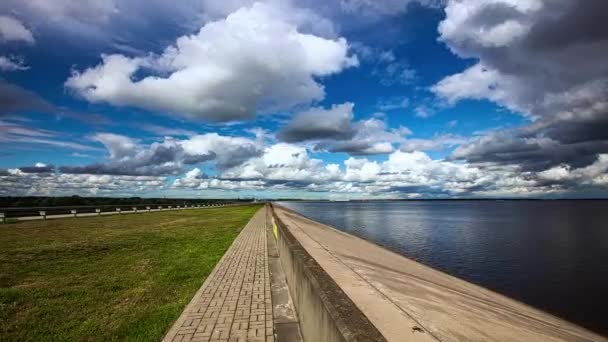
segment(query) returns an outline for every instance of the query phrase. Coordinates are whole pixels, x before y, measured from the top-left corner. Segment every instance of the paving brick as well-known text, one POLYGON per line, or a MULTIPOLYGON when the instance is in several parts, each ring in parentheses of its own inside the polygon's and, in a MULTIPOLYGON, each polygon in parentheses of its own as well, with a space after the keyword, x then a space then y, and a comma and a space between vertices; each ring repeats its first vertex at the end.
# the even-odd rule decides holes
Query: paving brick
POLYGON ((272 320, 272 306, 265 226, 266 212, 265 208, 257 212, 235 240, 222 259, 216 266, 198 293, 183 313, 169 333, 164 341, 186 342, 253 341, 274 341, 272 320))

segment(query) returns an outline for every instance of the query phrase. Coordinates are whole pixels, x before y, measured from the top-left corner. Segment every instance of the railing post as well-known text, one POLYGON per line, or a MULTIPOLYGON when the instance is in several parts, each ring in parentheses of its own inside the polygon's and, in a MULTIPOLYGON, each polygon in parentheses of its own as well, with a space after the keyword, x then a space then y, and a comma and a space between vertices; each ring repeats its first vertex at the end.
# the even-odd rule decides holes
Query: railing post
POLYGON ((43 220, 46 220, 47 219, 46 215, 46 211, 39 211, 40 216, 42 216, 43 220))
POLYGON ((95 209, 95 211, 99 217, 101 214, 101 209, 95 209))
POLYGON ((73 217, 77 217, 77 210, 72 209, 71 211, 70 209, 70 211, 73 216, 73 217))

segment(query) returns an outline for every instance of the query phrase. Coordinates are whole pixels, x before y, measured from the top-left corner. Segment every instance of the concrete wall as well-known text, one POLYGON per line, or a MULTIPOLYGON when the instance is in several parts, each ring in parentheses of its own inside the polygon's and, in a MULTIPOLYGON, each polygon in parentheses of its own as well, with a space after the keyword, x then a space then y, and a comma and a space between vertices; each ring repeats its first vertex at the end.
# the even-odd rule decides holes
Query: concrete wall
POLYGON ((293 236, 280 220, 273 214, 279 256, 299 318, 301 331, 305 341, 313 342, 322 341, 339 341, 343 342, 358 341, 387 341, 335 282, 308 253, 293 236))

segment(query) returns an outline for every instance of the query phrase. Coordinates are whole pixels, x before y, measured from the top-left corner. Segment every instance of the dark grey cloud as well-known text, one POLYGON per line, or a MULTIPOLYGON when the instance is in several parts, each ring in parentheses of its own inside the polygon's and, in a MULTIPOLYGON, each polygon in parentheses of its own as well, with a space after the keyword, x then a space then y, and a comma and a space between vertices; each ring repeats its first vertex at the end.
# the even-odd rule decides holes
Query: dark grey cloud
POLYGON ((361 151, 371 148, 371 144, 366 142, 346 141, 345 142, 341 141, 337 141, 333 142, 321 142, 315 146, 315 150, 321 150, 321 151, 325 150, 331 152, 342 152, 356 155, 361 154, 361 151))
POLYGON ((0 79, 0 119, 4 116, 15 114, 29 113, 50 114, 73 119, 89 123, 102 124, 106 124, 110 121, 103 116, 97 114, 74 111, 63 107, 56 106, 33 92, 14 84, 9 83, 0 79))
POLYGON ((370 119, 357 121, 353 121, 353 103, 346 103, 339 105, 335 105, 329 109, 315 108, 298 114, 277 134, 278 140, 292 143, 310 141, 315 142, 314 149, 318 151, 341 152, 357 155, 387 154, 393 151, 393 143, 403 142, 403 136, 412 133, 409 129, 402 127, 395 130, 388 130, 385 121, 374 117, 370 119))
POLYGON ((341 152, 356 156, 365 155, 387 154, 393 152, 394 149, 391 143, 387 142, 364 141, 366 140, 358 141, 354 138, 353 140, 343 141, 324 141, 315 145, 314 149, 318 151, 326 151, 334 153, 341 152))
POLYGON ((475 139, 471 142, 456 149, 451 158, 456 159, 464 159, 474 162, 494 162, 502 164, 515 164, 521 166, 523 171, 539 171, 562 164, 566 164, 576 168, 585 167, 595 162, 600 154, 608 153, 608 111, 601 111, 590 116, 558 118, 550 116, 544 117, 533 123, 520 128, 497 131, 475 139))
POLYGON ((482 137, 477 138, 471 142, 456 149, 449 159, 465 159, 470 162, 479 163, 489 162, 507 165, 518 165, 522 171, 541 171, 557 165, 566 164, 576 168, 588 166, 597 160, 599 154, 608 152, 608 141, 587 141, 569 144, 564 144, 558 141, 536 136, 529 137, 521 130, 511 130, 492 133, 482 137))
POLYGON ((192 155, 186 154, 184 155, 182 160, 184 164, 188 165, 192 165, 201 163, 207 161, 212 160, 217 158, 217 154, 214 152, 210 152, 207 154, 192 155))
POLYGON ((36 94, 32 92, 13 84, 11 84, 0 79, 0 117, 4 115, 18 113, 26 111, 47 112, 52 112, 56 109, 54 106, 36 94))
POLYGON ((136 162, 129 161, 128 162, 97 163, 83 166, 63 166, 58 169, 63 173, 72 174, 84 174, 107 175, 129 175, 133 176, 144 175, 154 175, 152 176, 177 174, 180 170, 180 168, 173 165, 141 165, 136 162))
POLYGON ((344 140, 352 138, 356 132, 352 122, 353 116, 353 103, 343 103, 345 104, 335 105, 331 109, 315 108, 302 112, 296 114, 292 120, 279 132, 277 136, 280 141, 289 142, 300 142, 310 140, 329 139, 344 140))
POLYGON ((260 156, 262 154, 262 150, 258 146, 252 145, 243 145, 236 148, 229 150, 231 151, 226 151, 226 154, 221 154, 217 156, 216 161, 216 166, 221 170, 228 169, 240 165, 246 161, 254 157, 260 156))
POLYGON ((215 159, 217 154, 212 153, 197 155, 190 155, 185 153, 181 145, 170 143, 165 143, 161 144, 153 144, 147 150, 136 147, 119 155, 112 160, 106 163, 98 163, 82 166, 63 166, 59 168, 60 172, 71 174, 88 174, 111 175, 129 175, 133 176, 142 175, 157 176, 178 174, 182 169, 182 163, 189 165, 195 164, 215 159))
POLYGON ((87 165, 73 166, 61 166, 58 171, 70 174, 122 175, 137 176, 154 176, 175 175, 181 173, 184 167, 212 161, 218 170, 224 170, 239 165, 253 157, 259 156, 262 152, 261 148, 252 141, 244 138, 235 138, 218 135, 214 133, 195 136, 187 140, 180 140, 168 138, 161 142, 155 142, 149 145, 142 145, 136 140, 125 136, 109 133, 98 133, 90 138, 104 145, 108 152, 110 160, 87 165))
MULTIPOLYGON (((568 0, 541 1, 539 7, 531 3, 514 3, 507 1, 488 3, 467 0, 450 2, 446 10, 446 19, 440 26, 440 38, 459 56, 479 59, 478 64, 458 74, 446 78, 433 87, 434 92, 451 103, 465 98, 488 99, 530 118, 530 122, 522 127, 492 132, 476 138, 456 149, 450 158, 478 163, 492 163, 518 166, 522 172, 538 172, 560 166, 573 170, 590 166, 597 162, 602 154, 608 153, 608 28, 605 24, 608 19, 608 8, 603 0, 572 1, 568 0)), ((580 178, 575 181, 583 184, 586 179, 580 178)))
POLYGON ((265 185, 268 186, 272 187, 277 186, 281 186, 294 189, 303 189, 314 183, 313 181, 305 180, 273 180, 269 179, 271 180, 264 180, 265 185))
POLYGON ((19 170, 25 173, 51 173, 55 171, 55 167, 52 165, 36 165, 32 166, 20 167, 19 170))

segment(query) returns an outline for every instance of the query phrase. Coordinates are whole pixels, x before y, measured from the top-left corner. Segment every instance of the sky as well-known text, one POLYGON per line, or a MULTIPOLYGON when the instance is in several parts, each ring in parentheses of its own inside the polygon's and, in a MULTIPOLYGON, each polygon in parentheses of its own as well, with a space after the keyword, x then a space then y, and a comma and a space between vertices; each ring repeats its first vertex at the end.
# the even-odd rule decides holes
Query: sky
POLYGON ((229 198, 242 197, 350 200, 361 199, 472 198, 575 198, 606 197, 608 189, 608 9, 604 0, 266 0, 181 0, 169 2, 162 0, 4 0, 0 5, 0 195, 58 195, 229 198))

